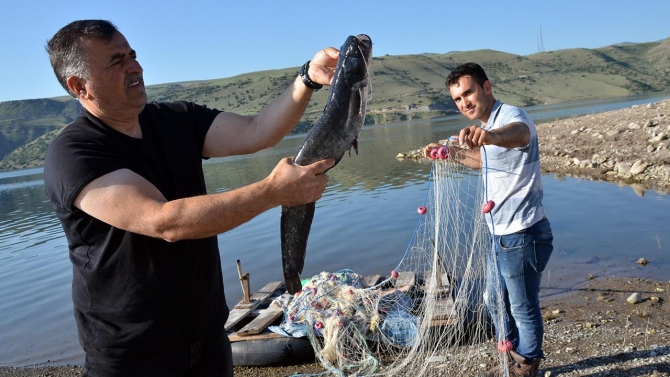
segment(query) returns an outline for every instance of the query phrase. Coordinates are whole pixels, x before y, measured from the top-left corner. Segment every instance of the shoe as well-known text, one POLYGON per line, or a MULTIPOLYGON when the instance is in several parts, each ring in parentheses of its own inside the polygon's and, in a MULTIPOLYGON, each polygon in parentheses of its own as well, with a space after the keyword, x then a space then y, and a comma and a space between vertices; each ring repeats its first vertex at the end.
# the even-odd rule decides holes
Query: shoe
MULTIPOLYGON (((507 376, 512 377, 537 377, 541 360, 540 358, 529 360, 512 350, 507 353, 508 361, 508 371, 507 376)), ((479 372, 478 377, 506 377, 506 374, 504 373, 503 366, 499 364, 485 372, 481 371, 479 372)))
POLYGON ((542 358, 536 358, 529 360, 514 351, 510 351, 509 354, 513 362, 509 364, 510 376, 519 377, 537 377, 539 370, 539 366, 542 358))

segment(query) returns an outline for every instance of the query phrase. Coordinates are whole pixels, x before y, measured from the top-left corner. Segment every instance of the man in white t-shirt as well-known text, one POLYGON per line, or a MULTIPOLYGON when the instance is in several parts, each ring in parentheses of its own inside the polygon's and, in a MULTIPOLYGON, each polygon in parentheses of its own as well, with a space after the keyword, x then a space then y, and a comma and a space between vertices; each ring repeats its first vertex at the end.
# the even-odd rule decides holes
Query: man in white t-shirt
MULTIPOLYGON (((463 128, 458 135, 458 143, 465 148, 448 145, 449 158, 474 169, 483 169, 486 201, 489 201, 485 217, 493 238, 493 247, 487 258, 487 271, 485 301, 495 324, 498 349, 509 354, 509 375, 517 377, 537 376, 540 362, 544 355, 542 348, 543 326, 539 302, 539 294, 541 275, 553 251, 551 226, 544 213, 539 151, 536 127, 529 115, 522 109, 502 103, 494 98, 490 82, 482 67, 474 63, 467 63, 458 67, 448 75, 446 84, 459 111, 471 120, 479 120, 481 124, 463 128), (501 315, 500 307, 505 313, 501 315)), ((486 377, 504 375, 502 368, 496 366, 487 372, 486 377)), ((438 147, 434 142, 425 147, 424 155, 430 158, 432 149, 438 147)))

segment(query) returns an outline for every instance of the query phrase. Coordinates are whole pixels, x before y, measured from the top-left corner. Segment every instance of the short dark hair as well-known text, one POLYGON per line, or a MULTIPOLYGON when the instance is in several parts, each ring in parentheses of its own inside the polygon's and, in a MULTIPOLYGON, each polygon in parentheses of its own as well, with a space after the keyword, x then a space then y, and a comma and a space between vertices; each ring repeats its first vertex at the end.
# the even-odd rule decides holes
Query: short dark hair
POLYGON ((74 75, 87 78, 89 74, 89 68, 86 62, 87 52, 81 42, 90 39, 97 39, 109 42, 118 30, 116 26, 109 21, 103 20, 81 20, 72 22, 59 30, 47 43, 46 48, 54 72, 59 82, 68 93, 76 98, 76 93, 72 93, 69 89, 67 83, 67 78, 74 75))
POLYGON ((475 63, 469 62, 461 65, 454 69, 448 76, 446 82, 446 86, 450 87, 458 83, 458 82, 461 77, 468 76, 472 77, 482 88, 484 83, 489 80, 484 70, 480 65, 475 63))

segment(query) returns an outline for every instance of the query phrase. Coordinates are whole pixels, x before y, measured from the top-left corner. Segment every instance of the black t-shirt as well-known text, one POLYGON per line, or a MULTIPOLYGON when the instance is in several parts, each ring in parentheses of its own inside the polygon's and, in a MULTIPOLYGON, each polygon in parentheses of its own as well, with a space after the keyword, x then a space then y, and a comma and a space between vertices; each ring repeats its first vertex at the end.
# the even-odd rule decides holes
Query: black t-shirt
POLYGON ((206 133, 219 111, 185 102, 163 104, 147 104, 139 116, 142 132, 142 139, 133 138, 114 130, 85 110, 76 120, 65 128, 49 147, 44 167, 45 189, 66 234, 73 268, 73 300, 80 341, 87 354, 110 357, 140 358, 181 348, 221 331, 229 313, 225 301, 217 237, 170 242, 118 229, 94 218, 75 207, 73 202, 82 189, 93 180, 118 169, 129 169, 150 181, 169 200, 207 194, 202 167, 202 150, 206 133))

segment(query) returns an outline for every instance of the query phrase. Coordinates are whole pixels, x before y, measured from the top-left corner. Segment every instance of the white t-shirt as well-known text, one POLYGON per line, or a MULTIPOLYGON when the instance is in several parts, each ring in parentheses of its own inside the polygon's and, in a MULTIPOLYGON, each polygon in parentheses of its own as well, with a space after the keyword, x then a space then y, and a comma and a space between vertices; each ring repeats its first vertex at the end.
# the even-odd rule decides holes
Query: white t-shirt
POLYGON ((528 114, 522 109, 496 101, 492 109, 491 116, 487 125, 482 127, 487 130, 496 129, 513 122, 522 122, 528 126, 530 133, 530 141, 527 146, 509 149, 492 145, 483 146, 480 151, 482 160, 482 171, 484 178, 484 201, 493 200, 495 204, 494 209, 489 213, 493 215, 493 225, 489 214, 485 214, 486 221, 492 234, 499 235, 510 234, 528 228, 544 217, 544 211, 542 203, 543 191, 541 177, 539 147, 536 126, 528 114))

